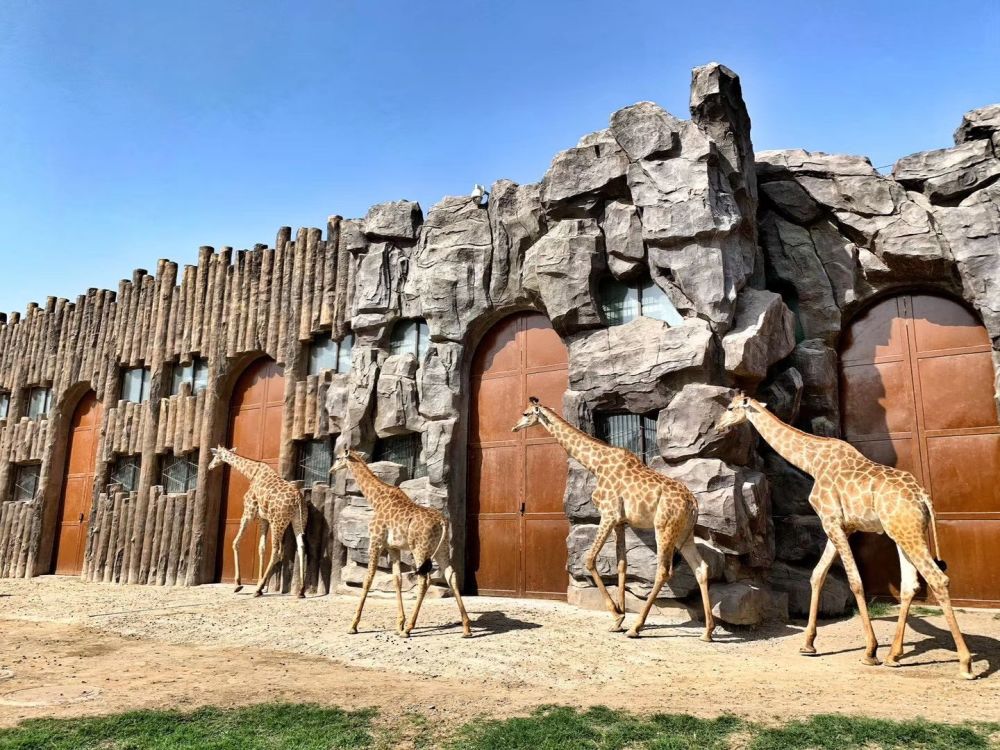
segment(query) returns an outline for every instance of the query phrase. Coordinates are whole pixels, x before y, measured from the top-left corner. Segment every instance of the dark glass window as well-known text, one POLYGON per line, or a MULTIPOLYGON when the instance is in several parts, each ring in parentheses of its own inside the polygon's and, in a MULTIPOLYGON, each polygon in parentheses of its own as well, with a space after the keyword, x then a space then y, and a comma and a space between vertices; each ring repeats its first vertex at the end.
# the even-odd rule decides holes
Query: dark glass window
POLYGON ((647 464, 657 453, 656 431, 657 417, 656 413, 644 414, 636 414, 625 412, 595 414, 595 429, 597 437, 610 445, 627 449, 639 456, 647 464))
POLYGON ((121 399, 127 401, 137 403, 142 403, 148 400, 149 396, 149 370, 146 368, 132 368, 124 371, 122 381, 122 386, 121 399))
POLYGON ((424 319, 407 319, 397 322, 392 331, 389 350, 392 355, 409 352, 413 353, 418 359, 422 359, 429 345, 429 329, 424 319))
POLYGON ((35 419, 45 417, 49 412, 51 405, 51 389, 42 387, 35 387, 30 389, 28 399, 28 414, 29 419, 35 419))
POLYGON ((608 325, 620 325, 630 322, 640 315, 664 321, 672 325, 682 325, 683 319, 665 292, 648 276, 636 283, 628 284, 609 277, 602 281, 599 289, 602 311, 608 325))
POLYGON ((141 457, 137 455, 118 456, 113 465, 109 480, 109 484, 117 484, 121 486, 124 491, 129 492, 137 491, 141 464, 141 457))
POLYGON ((318 439, 316 440, 303 441, 298 444, 298 456, 296 470, 296 478, 304 483, 305 488, 312 487, 316 482, 330 483, 330 470, 332 463, 332 447, 333 441, 328 439, 318 439))
POLYGON ((172 374, 171 395, 180 395, 183 384, 188 383, 192 395, 205 389, 208 384, 208 363, 206 359, 198 357, 189 363, 183 364, 178 363, 174 365, 172 374))
POLYGON ((199 455, 198 450, 190 453, 178 455, 167 455, 163 457, 161 469, 161 484, 167 494, 186 493, 196 488, 197 484, 199 455))
POLYGON ((402 465, 407 469, 409 479, 427 476, 427 468, 422 459, 421 452, 421 441, 419 432, 378 439, 373 456, 375 461, 388 461, 402 465))
POLYGON ((345 373, 350 371, 353 342, 353 334, 348 334, 339 342, 335 340, 328 334, 324 334, 315 338, 309 348, 309 356, 308 375, 315 375, 325 370, 331 370, 345 373))
POLYGON ((10 399, 10 393, 6 392, 0 391, 0 419, 4 419, 8 417, 9 413, 10 399))
POLYGON ((40 480, 40 464, 25 464, 16 466, 12 499, 15 501, 32 501, 36 497, 40 480))

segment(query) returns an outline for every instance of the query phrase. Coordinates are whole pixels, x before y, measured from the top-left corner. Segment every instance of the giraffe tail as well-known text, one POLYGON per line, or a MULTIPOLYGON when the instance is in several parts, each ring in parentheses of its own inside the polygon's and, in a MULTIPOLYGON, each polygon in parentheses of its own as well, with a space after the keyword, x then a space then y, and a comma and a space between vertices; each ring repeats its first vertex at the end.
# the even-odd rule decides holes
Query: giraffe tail
POLYGON ((438 543, 434 551, 418 568, 417 573, 421 575, 426 575, 430 573, 432 569, 434 560, 437 556, 441 548, 448 536, 448 530, 447 521, 443 521, 441 528, 441 535, 438 543))
POLYGON ((921 492, 921 499, 929 514, 930 523, 933 548, 933 554, 935 562, 942 571, 947 571, 947 565, 945 561, 941 559, 936 521, 936 517, 931 498, 927 492, 921 492))

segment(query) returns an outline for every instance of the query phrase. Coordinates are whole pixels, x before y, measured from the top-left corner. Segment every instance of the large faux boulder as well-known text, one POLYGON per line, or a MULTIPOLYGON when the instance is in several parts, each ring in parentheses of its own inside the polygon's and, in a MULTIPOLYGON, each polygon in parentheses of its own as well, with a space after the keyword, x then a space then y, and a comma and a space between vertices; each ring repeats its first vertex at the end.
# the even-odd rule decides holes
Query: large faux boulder
POLYGON ((747 581, 738 581, 733 583, 717 584, 710 588, 710 598, 713 616, 722 621, 734 625, 757 625, 765 619, 770 607, 770 593, 757 584, 747 581))
POLYGON ((918 153, 901 159, 893 166, 893 177, 907 188, 923 192, 934 204, 962 198, 1000 175, 1000 164, 990 140, 983 139, 965 142, 950 148, 918 153))
POLYGON ((801 416, 807 419, 824 416, 834 422, 839 422, 839 403, 838 360, 836 350, 817 339, 808 339, 796 345, 791 355, 790 362, 800 373, 804 384, 801 405, 801 416))
POLYGON ((952 274, 952 262, 950 250, 941 237, 932 215, 930 206, 922 196, 910 194, 913 199, 902 203, 897 217, 878 232, 871 246, 883 267, 865 266, 865 272, 869 279, 874 281, 904 277, 925 279, 938 281, 952 274))
MULTIPOLYGON (((386 461, 377 461, 368 463, 368 468, 381 481, 393 486, 397 486, 408 479, 408 473, 405 467, 394 462, 386 461)), ((341 486, 337 486, 333 488, 337 494, 350 495, 352 505, 367 507, 368 503, 363 497, 361 489, 354 478, 352 472, 348 470, 339 473, 338 479, 345 483, 341 486)))
POLYGON ((405 200, 377 204, 371 207, 366 215, 363 226, 364 233, 370 237, 416 240, 418 229, 422 221, 422 212, 418 203, 405 200))
POLYGON ((793 515, 775 519, 775 556, 780 560, 805 564, 814 563, 819 559, 827 540, 819 517, 813 514, 793 515))
POLYGON ((440 487, 445 486, 452 478, 452 464, 451 460, 453 440, 457 418, 427 421, 422 436, 422 446, 424 463, 427 468, 428 477, 432 484, 440 487))
POLYGON ((627 280, 639 275, 645 268, 645 249, 642 239, 642 227, 636 206, 618 201, 610 201, 605 206, 601 226, 604 235, 609 269, 616 278, 627 280))
POLYGON ((378 361, 378 352, 369 345, 354 346, 350 374, 338 373, 331 377, 331 382, 327 390, 325 406, 328 417, 328 433, 345 436, 349 447, 357 449, 374 439, 369 416, 375 401, 374 393, 379 370, 378 361))
POLYGON ((564 497, 564 507, 567 517, 573 523, 598 521, 600 516, 592 501, 592 496, 596 486, 596 477, 572 458, 568 463, 566 491, 564 497))
POLYGON ((807 225, 819 219, 823 212, 819 205, 800 184, 792 179, 779 179, 762 183, 759 186, 763 202, 785 218, 800 225, 807 225))
POLYGON ((582 398, 594 409, 605 411, 623 409, 637 414, 663 408, 686 383, 708 381, 713 370, 715 358, 714 340, 709 326, 700 319, 689 319, 681 326, 671 326, 664 322, 640 316, 631 322, 578 335, 569 342, 569 377, 571 389, 580 393, 582 398))
POLYGON ((973 110, 965 114, 959 127, 954 134, 954 140, 957 145, 970 141, 981 139, 989 139, 1000 132, 1000 104, 993 104, 985 107, 973 110))
POLYGON ((789 354, 795 346, 794 331, 794 317, 779 295, 768 291, 746 288, 738 297, 733 327, 722 340, 726 370, 738 377, 757 382, 766 376, 769 367, 789 354))
POLYGON ((798 418, 804 386, 804 382, 801 374, 795 367, 787 367, 759 389, 757 395, 758 400, 764 403, 771 412, 781 420, 789 424, 794 424, 798 418))
POLYGON ((462 345, 449 342, 435 342, 430 347, 417 372, 416 377, 420 415, 428 419, 449 419, 458 413, 463 396, 461 385, 461 369, 462 345))
POLYGON ((447 492, 431 484, 429 477, 421 477, 400 482, 399 486, 416 504, 447 513, 447 492))
POLYGON ((604 267, 604 238, 596 221, 592 219, 567 219, 558 222, 528 250, 525 257, 524 288, 541 301, 554 328, 566 333, 602 324, 602 320, 594 296, 597 279, 604 267))
POLYGON ((628 162, 626 155, 607 129, 584 137, 576 147, 561 152, 556 155, 542 181, 541 200, 549 216, 583 216, 597 205, 600 192, 612 189, 615 183, 624 177, 628 162))
POLYGON ((680 144, 679 138, 682 127, 682 122, 656 104, 648 101, 637 103, 619 110, 612 115, 610 129, 613 136, 624 150, 630 161, 636 161, 653 156, 661 156, 677 150, 680 144))
POLYGON ((495 306, 515 304, 524 300, 521 282, 525 253, 545 232, 545 221, 541 201, 541 188, 539 184, 519 185, 508 180, 499 180, 492 185, 487 209, 492 235, 492 259, 489 276, 489 296, 495 306))
POLYGON ((750 425, 745 423, 728 431, 717 430, 716 425, 732 399, 733 390, 725 387, 698 383, 691 383, 684 386, 681 390, 659 414, 657 421, 657 442, 660 455, 669 462, 680 461, 698 456, 718 458, 736 464, 745 464, 749 461, 753 438, 750 425))
POLYGON ((424 421, 419 412, 418 404, 416 375, 418 364, 415 356, 412 352, 390 356, 383 362, 376 388, 375 432, 380 437, 401 434, 408 432, 420 431, 424 421))
POLYGON ((809 502, 809 497, 815 481, 810 476, 794 467, 769 448, 762 449, 763 469, 772 484, 772 503, 775 517, 801 514, 806 515, 814 512, 809 502))
MULTIPOLYGON (((771 587, 776 591, 788 593, 788 609, 791 614, 802 616, 808 615, 811 596, 811 569, 793 566, 782 562, 775 562, 770 571, 769 580, 771 587)), ((843 615, 854 601, 854 597, 847 583, 838 571, 834 570, 827 576, 820 598, 819 614, 826 617, 833 617, 843 615)))

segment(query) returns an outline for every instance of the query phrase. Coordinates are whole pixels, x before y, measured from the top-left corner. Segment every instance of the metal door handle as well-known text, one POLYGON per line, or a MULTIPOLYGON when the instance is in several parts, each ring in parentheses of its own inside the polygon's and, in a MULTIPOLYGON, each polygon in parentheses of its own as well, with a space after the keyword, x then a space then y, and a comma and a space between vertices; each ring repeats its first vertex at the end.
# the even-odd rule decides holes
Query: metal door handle
POLYGON ((525 502, 522 502, 520 505, 520 513, 522 516, 525 512, 525 502))
POLYGON ((79 515, 79 522, 82 523, 84 519, 84 514, 81 512, 79 515))

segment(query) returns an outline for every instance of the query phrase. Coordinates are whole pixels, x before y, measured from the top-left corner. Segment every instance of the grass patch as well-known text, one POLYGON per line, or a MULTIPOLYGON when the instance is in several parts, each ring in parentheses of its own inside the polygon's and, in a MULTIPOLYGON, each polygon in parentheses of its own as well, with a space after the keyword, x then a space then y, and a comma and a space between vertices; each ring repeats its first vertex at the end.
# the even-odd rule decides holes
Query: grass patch
POLYGON ((942 610, 939 608, 929 607, 919 605, 911 607, 910 612, 914 615, 922 617, 931 616, 937 616, 942 615, 942 610))
POLYGON ((453 731, 419 713, 376 715, 373 710, 350 711, 306 705, 273 704, 226 710, 207 708, 189 713, 162 711, 139 711, 104 717, 57 720, 29 720, 12 729, 0 730, 0 750, 162 750, 168 748, 208 750, 318 750, 399 748, 457 750, 726 750, 736 747, 752 750, 931 750, 977 750, 990 748, 1000 725, 975 724, 947 725, 920 720, 900 722, 855 717, 819 716, 774 727, 757 725, 731 716, 703 719, 677 714, 637 715, 600 706, 584 710, 553 706, 541 707, 528 716, 501 720, 477 719, 453 731))
POLYGON ((869 617, 875 619, 894 615, 896 612, 896 605, 891 603, 874 599, 867 603, 869 617))

